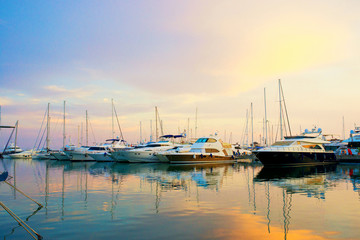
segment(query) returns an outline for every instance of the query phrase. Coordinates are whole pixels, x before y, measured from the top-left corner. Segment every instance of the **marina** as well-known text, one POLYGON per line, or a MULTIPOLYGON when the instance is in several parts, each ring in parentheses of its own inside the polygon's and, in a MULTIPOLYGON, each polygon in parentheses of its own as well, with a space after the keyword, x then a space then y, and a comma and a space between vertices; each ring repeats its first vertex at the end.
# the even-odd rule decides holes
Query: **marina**
MULTIPOLYGON (((358 223, 360 204, 360 165, 350 164, 328 165, 324 166, 272 169, 264 168, 260 163, 204 164, 143 164, 59 161, 45 160, 21 160, 3 159, 0 167, 5 167, 14 178, 9 181, 18 188, 27 192, 33 198, 44 205, 40 210, 36 204, 2 183, 0 189, 3 202, 45 239, 86 239, 99 238, 116 239, 120 237, 126 239, 232 239, 236 238, 255 239, 357 239, 359 234, 358 223)), ((0 211, 0 227, 1 237, 8 239, 30 239, 26 232, 3 211, 0 211)))
POLYGON ((184 240, 188 239, 215 240, 243 239, 248 240, 360 240, 360 114, 357 107, 360 84, 359 38, 360 4, 359 0, 337 1, 254 0, 114 1, 83 0, 37 1, 2 0, 0 7, 0 239, 9 240, 74 239, 184 240))

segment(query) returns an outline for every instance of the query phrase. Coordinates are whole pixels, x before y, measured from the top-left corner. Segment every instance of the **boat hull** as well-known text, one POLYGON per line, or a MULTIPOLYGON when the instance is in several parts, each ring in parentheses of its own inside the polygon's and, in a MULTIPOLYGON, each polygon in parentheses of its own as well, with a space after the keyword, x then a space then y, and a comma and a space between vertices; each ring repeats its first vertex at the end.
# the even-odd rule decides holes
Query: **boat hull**
POLYGON ((71 161, 95 161, 94 159, 87 154, 85 153, 73 152, 69 151, 65 151, 66 155, 68 155, 68 157, 69 157, 71 161))
POLYGON ((282 165, 286 166, 303 165, 311 165, 334 164, 339 162, 333 152, 296 152, 274 151, 260 151, 256 153, 256 156, 261 162, 264 166, 278 166, 282 165))
POLYGON ((52 152, 54 153, 49 153, 56 158, 58 160, 64 161, 69 160, 70 160, 69 156, 67 155, 63 152, 52 152))
POLYGON ((171 163, 185 164, 188 163, 219 163, 234 162, 236 161, 233 156, 218 156, 208 155, 188 154, 170 154, 165 156, 169 159, 170 164, 171 163))
POLYGON ((89 156, 95 160, 95 161, 106 162, 110 162, 114 161, 110 156, 110 154, 108 153, 89 153, 89 156))

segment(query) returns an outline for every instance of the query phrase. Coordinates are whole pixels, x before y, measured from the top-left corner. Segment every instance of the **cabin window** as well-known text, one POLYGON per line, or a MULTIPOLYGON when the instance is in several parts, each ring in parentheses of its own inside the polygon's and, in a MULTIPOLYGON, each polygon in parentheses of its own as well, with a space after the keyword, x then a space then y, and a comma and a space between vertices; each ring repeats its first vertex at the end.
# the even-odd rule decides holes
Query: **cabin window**
POLYGON ((209 138, 207 142, 212 143, 218 142, 215 140, 217 139, 210 138, 209 138))
POLYGON ((318 145, 303 145, 304 148, 315 149, 323 149, 318 145))
POLYGON ((294 142, 292 141, 278 141, 280 142, 276 142, 271 146, 285 146, 290 145, 294 142))
POLYGON ((209 149, 205 149, 205 152, 208 153, 217 153, 220 151, 216 149, 207 148, 209 149))
POLYGON ((208 141, 208 138, 200 138, 195 142, 198 143, 204 143, 208 141))

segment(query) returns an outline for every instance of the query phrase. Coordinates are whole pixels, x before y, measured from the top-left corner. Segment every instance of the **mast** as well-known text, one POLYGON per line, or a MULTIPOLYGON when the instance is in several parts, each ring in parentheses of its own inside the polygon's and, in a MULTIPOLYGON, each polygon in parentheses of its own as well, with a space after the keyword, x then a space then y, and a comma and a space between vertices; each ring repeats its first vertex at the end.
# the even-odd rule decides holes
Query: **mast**
POLYGON ((141 120, 140 123, 140 140, 139 142, 141 145, 142 141, 142 129, 141 120))
POLYGON ((80 131, 80 125, 76 126, 78 127, 78 131, 77 140, 77 147, 79 147, 79 143, 80 131))
POLYGON ((155 106, 155 118, 156 124, 155 122, 156 126, 156 139, 155 139, 157 143, 159 135, 158 134, 158 119, 157 106, 155 106))
POLYGON ((86 109, 86 146, 88 146, 88 113, 86 109))
POLYGON ((18 126, 18 120, 15 125, 15 138, 14 145, 15 143, 14 149, 14 153, 16 153, 17 145, 17 140, 18 126))
POLYGON ((198 108, 196 107, 195 121, 195 138, 197 138, 197 122, 198 108))
POLYGON ((152 125, 152 121, 150 118, 150 141, 151 143, 153 138, 152 125))
POLYGON ((267 132, 268 134, 267 127, 267 119, 266 104, 266 90, 264 87, 264 97, 265 113, 265 146, 268 146, 268 136, 267 132))
POLYGON ((47 128, 46 143, 46 148, 48 152, 49 148, 49 143, 50 141, 49 137, 50 133, 50 117, 49 113, 50 107, 50 103, 48 103, 47 116, 47 128))
POLYGON ((112 107, 112 137, 114 140, 114 108, 113 99, 111 99, 112 107))
POLYGON ((251 103, 251 122, 252 134, 251 139, 252 145, 251 143, 253 149, 254 147, 253 132, 253 103, 251 103))
MULTIPOLYGON (((283 91, 282 85, 280 80, 279 78, 279 82, 281 90, 282 97, 284 104, 285 112, 287 120, 289 132, 290 136, 292 136, 290 124, 287 110, 286 105, 286 104, 283 91)), ((286 131, 286 128, 285 129, 286 131)))
POLYGON ((284 139, 283 138, 283 134, 282 123, 282 106, 281 91, 280 84, 281 86, 280 78, 279 81, 279 96, 280 112, 280 140, 284 139))
POLYGON ((190 133, 189 128, 190 118, 188 118, 187 127, 187 138, 189 141, 190 137, 190 133))
POLYGON ((345 128, 344 119, 344 115, 342 119, 343 121, 343 139, 345 139, 345 128))
POLYGON ((248 108, 246 111, 246 146, 249 147, 248 142, 249 138, 248 137, 248 118, 249 120, 248 113, 248 108))
POLYGON ((66 111, 65 106, 66 102, 64 100, 64 109, 63 124, 63 150, 65 147, 66 138, 66 134, 65 123, 66 123, 65 120, 65 116, 66 112, 64 111, 66 111))

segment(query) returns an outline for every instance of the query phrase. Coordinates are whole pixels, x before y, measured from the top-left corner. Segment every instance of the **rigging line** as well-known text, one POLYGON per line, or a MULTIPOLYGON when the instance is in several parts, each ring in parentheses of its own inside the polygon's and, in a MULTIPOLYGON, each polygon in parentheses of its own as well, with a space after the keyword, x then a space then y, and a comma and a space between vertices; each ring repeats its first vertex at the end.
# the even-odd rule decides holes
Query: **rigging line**
MULTIPOLYGON (((282 117, 284 123, 285 121, 285 116, 283 108, 282 110, 282 117)), ((286 124, 284 124, 285 135, 287 136, 288 135, 287 132, 286 124)))
POLYGON ((44 122, 47 114, 47 107, 42 121, 41 126, 39 130, 38 135, 34 144, 33 150, 34 149, 35 149, 39 136, 41 133, 44 122))
POLYGON ((97 143, 94 132, 92 126, 91 122, 89 121, 91 120, 88 120, 90 124, 91 132, 92 132, 95 144, 97 143))
MULTIPOLYGON (((38 146, 36 150, 39 150, 44 136, 46 131, 46 129, 45 127, 41 138, 39 142, 38 146)), ((44 148, 44 143, 43 146, 44 148)))
POLYGON ((284 106, 287 119, 288 126, 289 130, 290 136, 292 135, 291 133, 291 129, 289 119, 287 110, 285 101, 282 85, 280 81, 280 86, 283 99, 284 106))
MULTIPOLYGON (((9 138, 7 142, 3 151, 3 155, 8 146, 13 134, 15 130, 15 129, 14 127, 9 138)), ((16 151, 16 147, 15 145, 15 149, 16 151)))
POLYGON ((117 113, 115 107, 116 106, 113 106, 115 115, 117 120, 118 126, 120 132, 121 140, 125 140, 124 139, 121 127, 119 122, 117 113))

